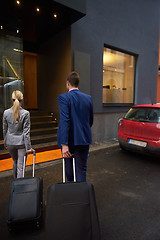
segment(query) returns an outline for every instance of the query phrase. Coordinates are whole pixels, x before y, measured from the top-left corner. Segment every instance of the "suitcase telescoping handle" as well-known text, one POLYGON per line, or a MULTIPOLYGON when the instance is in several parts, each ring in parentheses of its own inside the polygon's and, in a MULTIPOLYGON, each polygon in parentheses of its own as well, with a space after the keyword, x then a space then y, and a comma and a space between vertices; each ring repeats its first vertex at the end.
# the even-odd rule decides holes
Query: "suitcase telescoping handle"
MULTIPOLYGON (((75 160, 74 156, 72 156, 73 160, 73 170, 74 182, 76 182, 76 177, 75 164, 75 160)), ((63 183, 65 183, 65 161, 63 157, 63 183)))
MULTIPOLYGON (((36 154, 35 150, 32 151, 33 155, 33 170, 32 175, 34 178, 35 172, 35 158, 36 154)), ((24 160, 23 169, 23 178, 24 176, 25 168, 26 160, 28 155, 27 152, 24 156, 24 160)))

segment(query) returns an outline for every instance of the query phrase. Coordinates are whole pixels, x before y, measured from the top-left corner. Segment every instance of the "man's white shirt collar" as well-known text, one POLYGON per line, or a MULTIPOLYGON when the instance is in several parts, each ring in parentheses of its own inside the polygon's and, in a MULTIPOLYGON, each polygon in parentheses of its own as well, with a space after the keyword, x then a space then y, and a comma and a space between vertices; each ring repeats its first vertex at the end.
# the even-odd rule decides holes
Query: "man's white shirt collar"
POLYGON ((80 90, 77 88, 73 88, 69 90, 69 92, 73 90, 80 90))

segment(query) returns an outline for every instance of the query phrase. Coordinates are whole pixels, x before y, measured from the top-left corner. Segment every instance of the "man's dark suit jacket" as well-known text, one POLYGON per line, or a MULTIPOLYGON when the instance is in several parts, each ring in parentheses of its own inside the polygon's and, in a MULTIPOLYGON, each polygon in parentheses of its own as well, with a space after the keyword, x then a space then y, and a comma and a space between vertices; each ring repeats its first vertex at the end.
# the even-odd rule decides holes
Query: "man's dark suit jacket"
POLYGON ((58 96, 59 109, 60 113, 60 119, 58 131, 57 136, 58 146, 61 147, 61 145, 75 146, 78 145, 87 145, 91 144, 91 127, 93 123, 93 108, 92 99, 90 95, 85 94, 81 92, 77 89, 73 89, 66 93, 62 94, 58 96))

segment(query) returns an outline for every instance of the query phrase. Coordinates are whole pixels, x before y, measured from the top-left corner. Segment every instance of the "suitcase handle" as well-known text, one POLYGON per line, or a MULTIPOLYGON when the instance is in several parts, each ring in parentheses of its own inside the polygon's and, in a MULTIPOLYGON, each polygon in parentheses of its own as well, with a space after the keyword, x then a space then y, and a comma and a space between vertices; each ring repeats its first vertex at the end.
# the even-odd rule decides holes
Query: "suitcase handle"
MULTIPOLYGON (((33 155, 33 168, 32 177, 36 176, 35 175, 35 158, 36 154, 35 150, 32 151, 33 155)), ((22 177, 24 177, 25 169, 26 161, 28 154, 27 152, 24 156, 23 170, 23 174, 22 177)))
MULTIPOLYGON (((74 182, 76 182, 76 177, 75 164, 75 159, 73 155, 72 154, 73 162, 73 170, 74 182)), ((63 157, 63 183, 67 182, 65 180, 65 161, 63 157)))

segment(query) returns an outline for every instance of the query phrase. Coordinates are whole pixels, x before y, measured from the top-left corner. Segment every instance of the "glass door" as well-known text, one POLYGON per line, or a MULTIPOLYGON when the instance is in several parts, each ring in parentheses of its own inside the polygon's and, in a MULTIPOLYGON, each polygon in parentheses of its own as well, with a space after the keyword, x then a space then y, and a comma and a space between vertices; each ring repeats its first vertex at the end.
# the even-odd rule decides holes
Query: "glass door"
POLYGON ((24 92, 23 68, 23 42, 22 38, 15 36, 7 34, 3 34, 1 35, 0 36, 0 112, 3 112, 4 109, 11 107, 12 103, 11 102, 11 96, 13 91, 15 90, 19 90, 23 92, 24 92))

